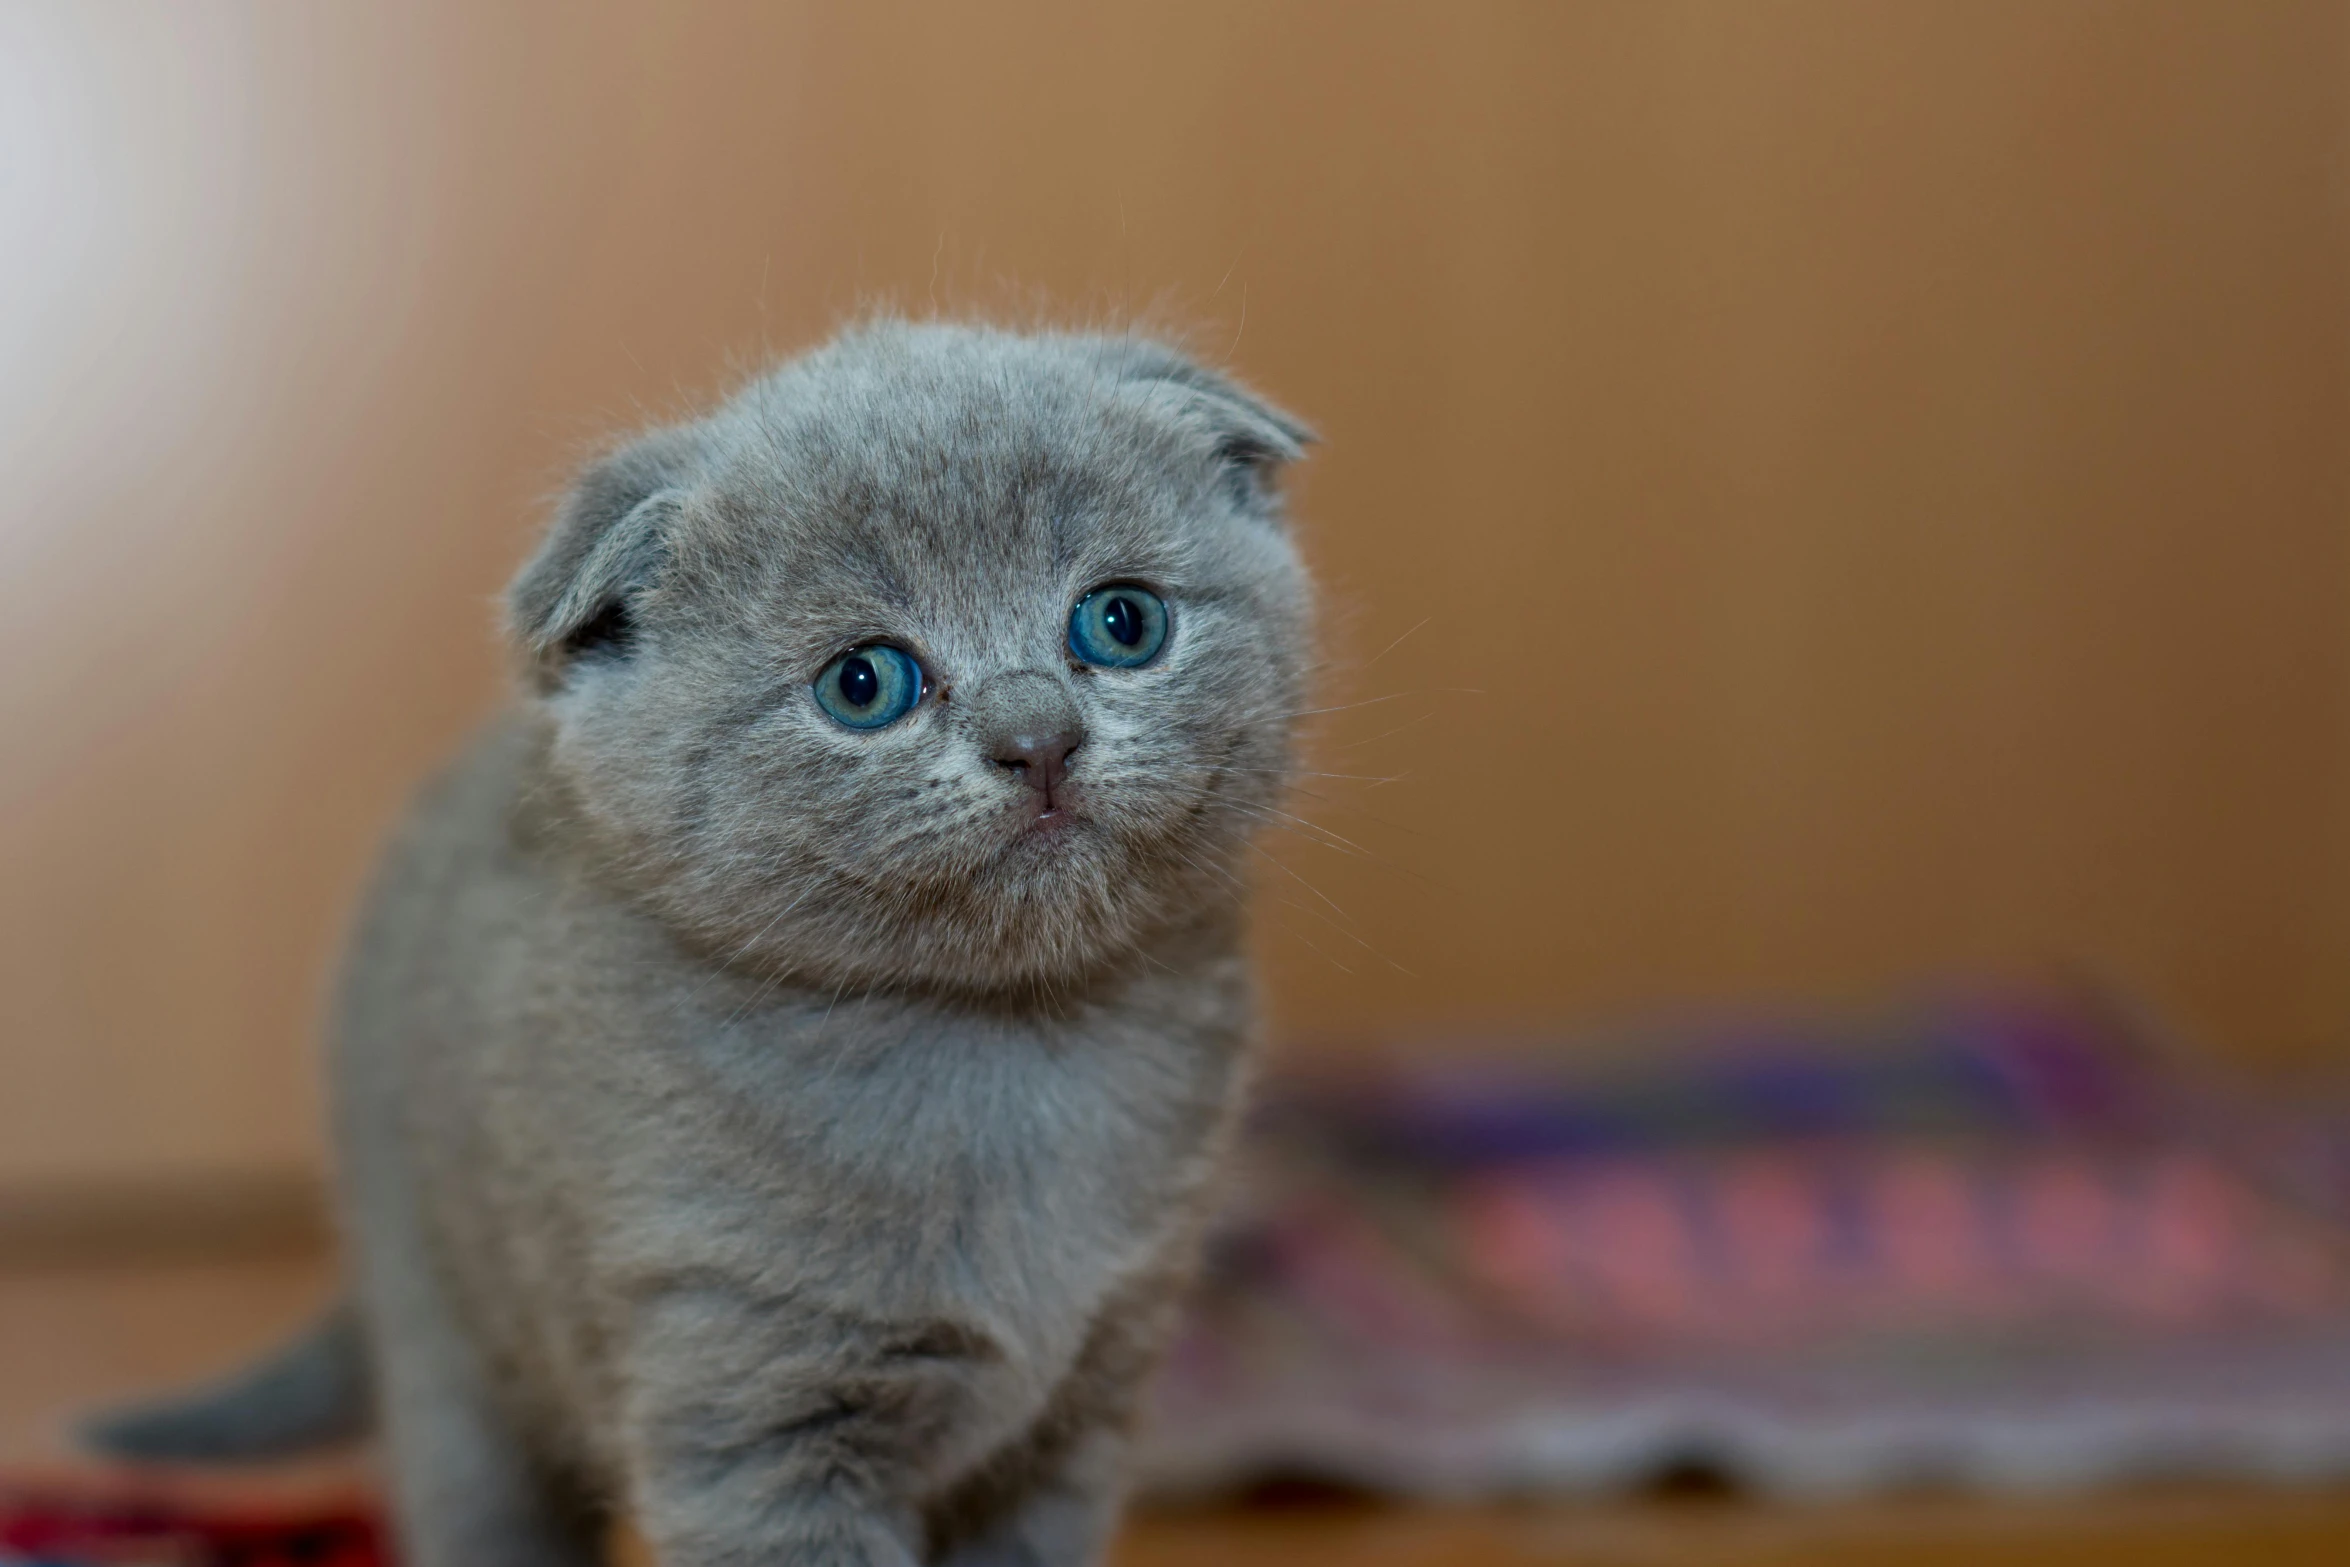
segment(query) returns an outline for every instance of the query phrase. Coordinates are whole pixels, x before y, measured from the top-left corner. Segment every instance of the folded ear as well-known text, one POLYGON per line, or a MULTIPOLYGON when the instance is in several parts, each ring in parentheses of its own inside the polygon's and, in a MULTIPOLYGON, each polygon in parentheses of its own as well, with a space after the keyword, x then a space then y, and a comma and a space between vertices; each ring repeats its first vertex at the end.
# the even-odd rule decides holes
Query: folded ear
POLYGON ((511 582, 506 597, 508 630, 543 690, 552 690, 582 659, 625 659, 633 651, 636 629, 631 600, 656 578, 667 555, 667 528, 699 466, 700 442, 692 429, 672 429, 644 436, 594 462, 572 486, 536 552, 511 582))
POLYGON ((1255 509, 1271 509, 1273 479, 1282 465, 1300 458, 1317 437, 1308 425, 1231 379, 1203 367, 1163 344, 1145 340, 1128 340, 1109 344, 1108 357, 1122 380, 1169 387, 1187 404, 1186 412, 1200 420, 1213 442, 1214 456, 1228 467, 1235 499, 1255 509))

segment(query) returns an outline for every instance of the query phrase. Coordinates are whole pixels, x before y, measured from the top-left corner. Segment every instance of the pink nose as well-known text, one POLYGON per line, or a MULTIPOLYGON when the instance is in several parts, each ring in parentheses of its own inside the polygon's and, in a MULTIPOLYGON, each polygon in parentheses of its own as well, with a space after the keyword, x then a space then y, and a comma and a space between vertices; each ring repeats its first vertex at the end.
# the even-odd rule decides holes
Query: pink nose
POLYGON ((1068 758, 1079 748, 1085 738, 1083 729, 1072 728, 1042 735, 1015 733, 1004 736, 992 750, 990 760, 1014 772, 1025 785, 1045 795, 1048 805, 1066 778, 1068 758))

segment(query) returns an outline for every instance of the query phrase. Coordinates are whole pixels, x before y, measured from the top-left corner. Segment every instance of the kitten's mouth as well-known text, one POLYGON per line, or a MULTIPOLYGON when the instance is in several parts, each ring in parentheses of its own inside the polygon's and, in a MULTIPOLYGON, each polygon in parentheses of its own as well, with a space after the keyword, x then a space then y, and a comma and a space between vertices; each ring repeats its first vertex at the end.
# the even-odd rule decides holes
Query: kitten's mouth
POLYGON ((1072 849, 1075 842, 1089 833, 1094 824, 1091 817, 1065 797, 1057 797, 1049 802, 1039 801, 1023 806, 1011 827, 1004 851, 1019 856, 1042 854, 1057 859, 1072 849))
POLYGON ((1054 839, 1064 836, 1080 825, 1082 818, 1065 802, 1056 802, 1035 812, 1023 825, 1021 830, 1024 837, 1042 839, 1054 839))
POLYGON ((1081 791, 1072 780, 1062 777, 1050 781, 1044 789, 1027 791, 1012 807, 1012 814, 1018 819, 1017 834, 1023 838, 1060 836, 1087 819, 1081 791))

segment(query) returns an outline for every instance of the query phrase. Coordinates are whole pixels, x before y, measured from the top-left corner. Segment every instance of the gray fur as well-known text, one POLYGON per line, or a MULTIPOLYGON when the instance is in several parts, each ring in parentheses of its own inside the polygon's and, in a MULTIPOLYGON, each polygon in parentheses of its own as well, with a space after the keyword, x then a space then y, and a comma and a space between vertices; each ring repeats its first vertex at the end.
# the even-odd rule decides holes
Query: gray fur
POLYGON ((423 799, 390 853, 361 924, 335 1020, 332 1073, 347 1222, 409 1558, 418 1567, 581 1565, 605 1516, 630 1512, 668 1564, 1073 1564, 1097 1561, 1118 1508, 1127 1420, 1164 1339, 1241 1093, 1253 1024, 1239 890, 1248 835, 1285 780, 1309 645, 1309 592, 1269 477, 1308 437, 1297 423, 1155 343, 879 321, 761 378, 704 420, 631 443, 589 470, 509 594, 527 694, 423 799), (881 639, 915 651, 940 687, 905 721, 852 733, 816 708, 809 682, 840 650, 881 639), (1167 652, 1138 671, 1080 666, 1063 645, 1076 596, 1120 578, 1153 585, 1173 608, 1167 652), (1013 733, 1074 722, 1072 821, 1037 829, 1037 793, 990 759, 1013 733))

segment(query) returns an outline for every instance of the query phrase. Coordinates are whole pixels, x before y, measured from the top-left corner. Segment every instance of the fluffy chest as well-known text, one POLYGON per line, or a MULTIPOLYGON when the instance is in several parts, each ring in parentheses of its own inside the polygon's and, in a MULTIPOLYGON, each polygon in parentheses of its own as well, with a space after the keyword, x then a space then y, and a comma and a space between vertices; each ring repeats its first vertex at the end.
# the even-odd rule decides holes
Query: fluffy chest
POLYGON ((1243 996, 1210 982, 1176 998, 1151 992, 1043 1021, 860 1000, 711 1037, 641 1101, 659 1106, 655 1135, 617 1196, 639 1245, 705 1278, 713 1269, 762 1297, 792 1304, 784 1318, 892 1325, 950 1323, 1045 1379, 1075 1355, 1102 1304, 1166 1266, 1168 1250, 1189 1233, 1238 1096, 1243 996))

